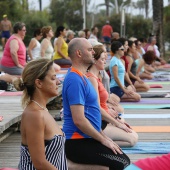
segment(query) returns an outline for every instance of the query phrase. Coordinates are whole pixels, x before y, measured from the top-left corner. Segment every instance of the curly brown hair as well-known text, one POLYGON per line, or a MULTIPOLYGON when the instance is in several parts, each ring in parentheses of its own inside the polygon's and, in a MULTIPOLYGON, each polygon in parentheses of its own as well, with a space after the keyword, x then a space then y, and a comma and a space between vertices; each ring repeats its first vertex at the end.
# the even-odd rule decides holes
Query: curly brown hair
POLYGON ((45 38, 46 38, 48 33, 50 32, 48 31, 52 30, 52 27, 51 26, 46 26, 42 27, 41 31, 44 39, 45 38))

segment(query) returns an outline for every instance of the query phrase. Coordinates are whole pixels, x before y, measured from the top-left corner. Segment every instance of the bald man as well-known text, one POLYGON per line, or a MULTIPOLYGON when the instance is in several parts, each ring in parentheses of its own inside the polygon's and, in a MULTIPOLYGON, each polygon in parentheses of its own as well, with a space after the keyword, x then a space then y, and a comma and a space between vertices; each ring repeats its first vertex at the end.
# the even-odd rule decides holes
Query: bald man
POLYGON ((64 119, 63 130, 66 136, 65 150, 68 160, 77 163, 78 169, 89 169, 89 167, 96 168, 96 170, 102 169, 109 170, 113 169, 122 170, 129 165, 130 161, 128 157, 122 152, 118 145, 105 135, 101 129, 101 115, 99 106, 98 101, 98 97, 96 91, 91 83, 85 75, 88 67, 92 64, 94 64, 94 60, 93 56, 94 52, 91 44, 84 38, 76 38, 71 40, 68 47, 68 54, 72 61, 72 67, 68 71, 63 84, 62 97, 63 95, 64 119))

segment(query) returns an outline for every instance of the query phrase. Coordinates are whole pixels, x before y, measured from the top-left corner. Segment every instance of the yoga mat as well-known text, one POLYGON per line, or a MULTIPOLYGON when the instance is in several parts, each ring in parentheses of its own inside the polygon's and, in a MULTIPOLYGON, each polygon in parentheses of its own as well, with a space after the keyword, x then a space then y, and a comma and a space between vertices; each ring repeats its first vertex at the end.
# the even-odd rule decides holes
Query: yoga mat
POLYGON ((130 104, 126 105, 122 104, 123 108, 126 109, 166 109, 164 108, 169 109, 170 109, 170 104, 163 104, 156 105, 152 104, 154 105, 149 104, 151 105, 143 104, 130 104))
POLYGON ((170 72, 164 71, 157 71, 151 74, 154 76, 157 75, 170 75, 170 72))
POLYGON ((139 94, 150 93, 169 93, 170 91, 170 90, 150 90, 146 92, 138 92, 139 94))
POLYGON ((162 68, 170 68, 170 64, 166 64, 162 66, 164 67, 162 68))
POLYGON ((136 153, 143 154, 165 154, 170 153, 170 142, 138 142, 135 146, 128 148, 122 147, 122 151, 123 149, 124 153, 129 154, 138 154, 136 153))
POLYGON ((129 118, 134 119, 138 118, 136 119, 140 118, 155 119, 165 119, 170 118, 170 114, 125 114, 124 113, 123 118, 127 118, 125 119, 129 118))
POLYGON ((141 98, 163 98, 168 94, 166 93, 160 94, 148 93, 142 93, 140 94, 141 98))
POLYGON ((154 84, 149 86, 151 87, 149 88, 163 88, 163 86, 158 84, 154 84))
POLYGON ((16 92, 8 92, 6 91, 1 93, 0 91, 0 96, 21 96, 23 92, 22 91, 16 92))
POLYGON ((137 132, 153 133, 159 133, 160 131, 160 133, 164 132, 165 133, 169 133, 170 131, 170 126, 131 126, 134 131, 137 132))
POLYGON ((170 104, 170 99, 165 99, 167 98, 161 99, 153 99, 149 100, 151 99, 142 98, 139 102, 120 102, 120 104, 127 104, 125 105, 132 104, 136 104, 134 105, 138 104, 136 105, 141 104, 170 104))
POLYGON ((143 81, 147 84, 157 84, 166 85, 170 85, 170 81, 156 81, 150 80, 152 81, 146 80, 143 81))

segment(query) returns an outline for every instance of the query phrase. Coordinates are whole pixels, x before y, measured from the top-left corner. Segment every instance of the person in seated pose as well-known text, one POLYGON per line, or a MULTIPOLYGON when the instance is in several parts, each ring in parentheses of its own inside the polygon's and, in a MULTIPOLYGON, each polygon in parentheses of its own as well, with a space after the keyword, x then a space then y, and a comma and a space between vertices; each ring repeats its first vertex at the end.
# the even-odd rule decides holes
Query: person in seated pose
POLYGON ((39 41, 42 39, 42 35, 41 30, 40 28, 36 29, 35 28, 34 34, 34 38, 32 38, 29 44, 28 49, 28 54, 30 58, 30 60, 36 59, 40 57, 41 45, 39 41))
POLYGON ((100 76, 100 70, 104 70, 104 66, 106 62, 105 52, 106 48, 102 45, 98 45, 93 47, 94 52, 95 50, 94 59, 94 64, 90 65, 88 69, 87 76, 93 85, 98 95, 98 101, 100 105, 100 109, 102 116, 103 121, 102 122, 102 128, 105 134, 118 144, 119 146, 130 147, 135 145, 138 139, 138 137, 137 133, 132 130, 126 123, 122 121, 118 118, 118 114, 112 109, 107 108, 107 102, 109 94, 108 93, 104 87, 101 81, 100 76))
POLYGON ((50 59, 44 58, 40 58, 29 62, 24 69, 21 78, 16 79, 13 83, 17 90, 23 90, 22 105, 24 109, 21 120, 21 146, 19 168, 21 170, 26 169, 33 170, 37 169, 46 170, 68 170, 67 163, 65 153, 65 136, 58 125, 56 123, 53 117, 49 113, 46 107, 48 99, 52 97, 57 96, 58 82, 56 78, 56 74, 55 69, 53 63, 50 59))
POLYGON ((98 167, 98 169, 108 169, 112 170, 116 169, 118 170, 122 170, 129 165, 130 161, 127 155, 122 152, 119 146, 104 134, 101 128, 101 117, 100 108, 98 102, 98 97, 96 92, 93 86, 90 81, 85 75, 87 69, 90 65, 94 63, 94 57, 93 59, 94 52, 92 47, 88 41, 84 38, 76 38, 71 40, 68 47, 68 53, 72 61, 72 67, 69 69, 64 81, 62 90, 64 113, 64 119, 63 130, 66 135, 66 139, 65 148, 67 159, 73 162, 78 164, 80 167, 84 166, 88 167, 93 165, 98 167))
POLYGON ((24 43, 23 40, 26 34, 26 27, 24 23, 18 22, 14 24, 13 28, 14 34, 10 37, 5 45, 4 51, 1 60, 0 66, 2 71, 11 75, 21 75, 24 67, 26 64, 26 48, 24 43))
POLYGON ((132 82, 133 82, 134 86, 135 87, 137 92, 146 92, 150 89, 149 85, 148 85, 141 80, 139 76, 136 75, 137 67, 137 66, 135 62, 136 58, 137 60, 137 55, 136 46, 134 42, 129 40, 128 43, 129 47, 127 53, 127 57, 126 57, 128 61, 129 65, 128 66, 128 71, 127 71, 132 82))
POLYGON ((150 65, 155 61, 156 57, 153 51, 147 51, 142 57, 142 59, 136 60, 135 61, 137 65, 137 69, 136 74, 138 76, 142 79, 151 79, 153 78, 153 74, 152 76, 151 72, 147 71, 144 67, 146 65, 150 66, 148 65, 150 65))
POLYGON ((124 55, 124 49, 122 45, 119 41, 113 41, 111 45, 111 51, 114 55, 111 60, 110 63, 109 68, 111 76, 110 91, 120 97, 121 101, 140 101, 140 97, 141 98, 139 94, 135 92, 134 91, 131 86, 126 87, 125 84, 124 80, 125 78, 125 67, 123 64, 123 63, 120 58, 124 55))

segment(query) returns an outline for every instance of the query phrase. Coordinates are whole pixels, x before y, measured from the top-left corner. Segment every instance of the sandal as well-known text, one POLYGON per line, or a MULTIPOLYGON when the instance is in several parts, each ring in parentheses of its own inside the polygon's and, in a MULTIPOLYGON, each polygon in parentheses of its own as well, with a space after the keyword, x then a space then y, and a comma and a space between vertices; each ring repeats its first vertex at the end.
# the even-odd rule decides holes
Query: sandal
POLYGON ((0 122, 3 120, 3 116, 0 116, 0 122))

